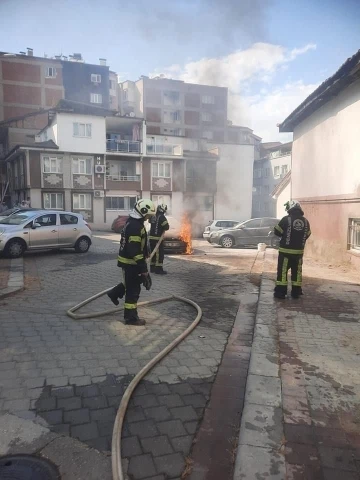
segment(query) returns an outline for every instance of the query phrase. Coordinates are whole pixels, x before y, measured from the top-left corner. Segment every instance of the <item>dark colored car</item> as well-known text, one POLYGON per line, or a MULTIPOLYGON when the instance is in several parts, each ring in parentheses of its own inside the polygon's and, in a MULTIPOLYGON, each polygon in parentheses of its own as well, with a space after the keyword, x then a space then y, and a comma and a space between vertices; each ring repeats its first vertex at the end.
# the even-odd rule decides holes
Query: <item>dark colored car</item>
POLYGON ((278 224, 279 220, 275 218, 264 217, 266 218, 257 218, 248 220, 237 225, 233 228, 223 229, 212 233, 209 239, 210 243, 219 245, 225 248, 230 248, 234 246, 253 246, 259 243, 264 243, 272 247, 277 248, 279 244, 279 238, 273 234, 274 226, 278 224))

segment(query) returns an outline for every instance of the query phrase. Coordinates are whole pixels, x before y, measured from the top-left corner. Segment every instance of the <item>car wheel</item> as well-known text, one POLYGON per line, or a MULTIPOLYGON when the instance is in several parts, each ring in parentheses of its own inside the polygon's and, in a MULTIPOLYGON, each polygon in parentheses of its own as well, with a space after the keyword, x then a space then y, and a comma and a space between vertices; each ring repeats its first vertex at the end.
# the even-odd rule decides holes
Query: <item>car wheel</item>
POLYGON ((231 236, 227 236, 227 235, 222 237, 220 242, 222 247, 225 248, 230 248, 234 246, 234 240, 231 236))
POLYGON ((7 256, 11 258, 17 258, 21 257, 24 253, 26 249, 26 244, 23 240, 19 239, 15 239, 10 241, 9 241, 6 247, 5 251, 7 256))
POLYGON ((75 247, 75 252, 78 253, 86 253, 89 249, 91 244, 90 240, 86 237, 82 237, 76 242, 75 247))

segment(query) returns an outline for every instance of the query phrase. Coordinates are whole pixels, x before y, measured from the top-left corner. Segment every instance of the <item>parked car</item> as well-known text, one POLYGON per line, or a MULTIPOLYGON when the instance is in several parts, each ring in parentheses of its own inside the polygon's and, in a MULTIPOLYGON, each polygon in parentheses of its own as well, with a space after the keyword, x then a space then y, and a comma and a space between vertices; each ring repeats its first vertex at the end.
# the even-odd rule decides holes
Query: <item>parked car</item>
POLYGON ((0 213, 0 220, 7 218, 9 216, 22 211, 38 211, 42 209, 40 209, 27 207, 23 207, 19 206, 21 207, 14 207, 10 209, 4 210, 4 211, 0 213))
POLYGON ((239 224, 240 223, 239 221, 231 220, 213 220, 211 221, 210 221, 208 226, 206 226, 204 231, 203 234, 203 238, 209 241, 211 240, 209 240, 211 233, 212 233, 221 229, 228 228, 232 228, 239 224))
POLYGON ((209 239, 210 243, 219 245, 225 248, 230 248, 234 246, 247 246, 256 245, 259 243, 265 243, 269 246, 276 248, 279 243, 278 237, 274 235, 273 230, 274 226, 278 224, 279 220, 275 218, 267 218, 257 218, 248 220, 237 225, 234 228, 222 229, 212 233, 211 234, 209 239))
POLYGON ((84 253, 88 251, 92 242, 92 236, 90 227, 84 219, 82 215, 70 212, 46 210, 39 210, 35 211, 29 210, 15 213, 0 221, 0 252, 12 258, 16 258, 22 256, 26 250, 45 249, 74 248, 77 253, 84 253))

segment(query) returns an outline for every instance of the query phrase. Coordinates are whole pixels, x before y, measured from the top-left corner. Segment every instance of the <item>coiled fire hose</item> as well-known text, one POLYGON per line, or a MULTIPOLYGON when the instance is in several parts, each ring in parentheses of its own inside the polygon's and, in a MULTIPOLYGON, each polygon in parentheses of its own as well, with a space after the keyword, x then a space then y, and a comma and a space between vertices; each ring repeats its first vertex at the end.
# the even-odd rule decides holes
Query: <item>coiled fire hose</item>
MULTIPOLYGON (((125 480, 122 467, 121 454, 121 436, 123 423, 130 398, 139 383, 150 370, 161 360, 168 354, 194 330, 200 321, 202 316, 202 311, 199 305, 193 301, 189 299, 175 295, 161 298, 160 299, 137 303, 139 307, 161 303, 172 300, 177 300, 188 304, 194 307, 197 313, 196 317, 189 327, 184 331, 175 339, 140 370, 131 382, 124 393, 115 420, 112 438, 112 472, 113 480, 125 480)), ((121 311, 121 307, 114 308, 89 314, 75 314, 74 312, 78 310, 82 307, 109 292, 114 287, 112 287, 98 293, 69 309, 66 313, 68 316, 75 320, 94 318, 121 311)), ((164 237, 163 233, 148 260, 149 263, 158 250, 164 237)))

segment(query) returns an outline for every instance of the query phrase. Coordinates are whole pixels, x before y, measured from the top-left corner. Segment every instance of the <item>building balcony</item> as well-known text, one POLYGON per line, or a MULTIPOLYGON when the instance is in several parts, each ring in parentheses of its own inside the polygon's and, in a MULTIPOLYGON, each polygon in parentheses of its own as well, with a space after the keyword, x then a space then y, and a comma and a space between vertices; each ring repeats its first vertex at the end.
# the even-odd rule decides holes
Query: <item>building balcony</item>
POLYGON ((141 176, 139 175, 126 176, 116 175, 106 175, 106 179, 111 181, 122 182, 140 182, 141 180, 141 176))
POLYGON ((119 140, 108 139, 107 141, 106 139, 106 151, 109 152, 115 153, 134 154, 140 154, 141 152, 141 141, 119 140))
POLYGON ((148 143, 147 146, 147 154, 150 155, 154 155, 175 156, 182 156, 183 154, 183 150, 182 145, 168 144, 152 144, 148 143))

